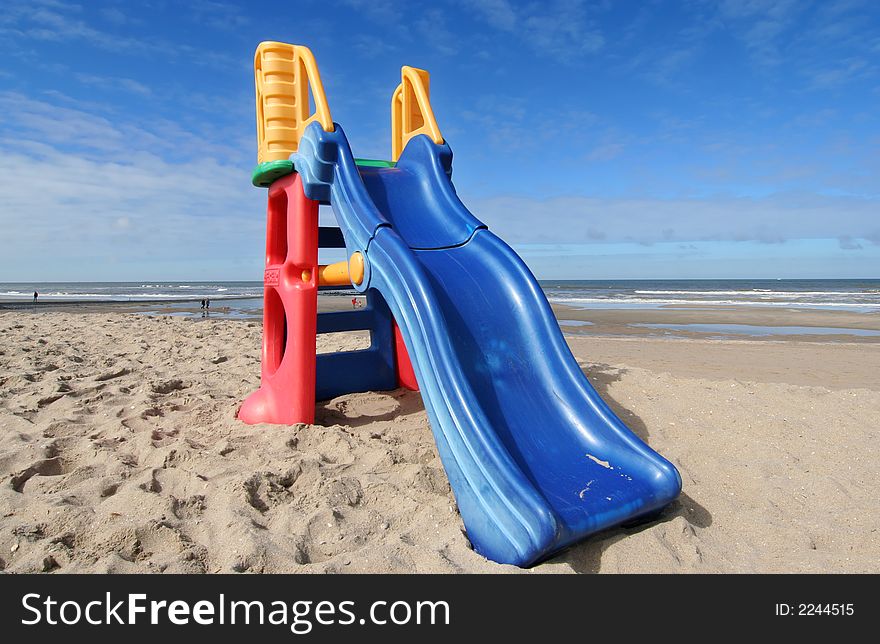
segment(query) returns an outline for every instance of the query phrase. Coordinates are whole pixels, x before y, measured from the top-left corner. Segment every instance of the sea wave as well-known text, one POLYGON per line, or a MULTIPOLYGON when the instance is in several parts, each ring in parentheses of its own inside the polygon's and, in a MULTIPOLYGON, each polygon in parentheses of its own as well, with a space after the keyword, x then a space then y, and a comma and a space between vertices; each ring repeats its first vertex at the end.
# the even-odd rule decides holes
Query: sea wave
POLYGON ((870 302, 855 302, 851 301, 839 302, 805 302, 729 299, 704 299, 662 298, 602 297, 575 297, 555 296, 551 295, 548 299, 552 302, 577 306, 602 305, 655 305, 659 306, 690 305, 733 306, 757 306, 764 307, 768 306, 810 308, 817 308, 830 307, 841 308, 876 309, 880 308, 880 301, 870 302))
MULTIPOLYGON (((62 299, 102 299, 110 301, 141 300, 175 300, 186 301, 199 299, 205 295, 194 294, 152 293, 80 293, 58 292, 39 292, 40 301, 47 298, 62 299)), ((257 297, 262 297, 262 288, 260 291, 252 293, 238 293, 210 294, 210 299, 241 299, 257 297)), ((31 294, 9 291, 0 293, 0 298, 5 297, 21 299, 33 298, 31 294)))
POLYGON ((726 295, 753 295, 760 293, 775 297, 830 296, 874 295, 877 292, 869 291, 776 291, 768 289, 750 289, 748 290, 637 290, 632 292, 636 294, 653 295, 705 295, 709 296, 726 295))

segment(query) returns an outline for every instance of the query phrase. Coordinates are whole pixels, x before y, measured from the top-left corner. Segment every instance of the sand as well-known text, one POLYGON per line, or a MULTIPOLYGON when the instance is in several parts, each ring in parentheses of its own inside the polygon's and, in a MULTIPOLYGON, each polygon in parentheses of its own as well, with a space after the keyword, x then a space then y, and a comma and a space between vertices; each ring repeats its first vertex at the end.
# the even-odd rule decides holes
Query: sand
MULTIPOLYGON (((569 342, 591 381, 633 430, 680 469, 685 485, 681 498, 653 522, 600 534, 527 571, 489 562, 471 550, 435 448, 419 394, 402 391, 348 395, 318 405, 318 426, 246 426, 234 419, 240 401, 259 384, 260 323, 250 321, 149 317, 129 312, 0 311, 0 568, 8 572, 488 572, 519 573, 664 572, 880 572, 880 446, 880 342, 797 339, 726 340, 570 335, 569 342)), ((361 347, 364 334, 321 338, 321 350, 361 347)))

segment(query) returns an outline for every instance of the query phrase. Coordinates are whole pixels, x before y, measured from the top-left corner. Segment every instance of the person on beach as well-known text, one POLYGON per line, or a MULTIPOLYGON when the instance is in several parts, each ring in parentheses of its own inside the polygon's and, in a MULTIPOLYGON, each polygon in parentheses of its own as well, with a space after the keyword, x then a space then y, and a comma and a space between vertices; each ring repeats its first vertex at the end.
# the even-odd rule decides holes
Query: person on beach
POLYGON ((205 300, 205 308, 206 312, 207 312, 210 306, 210 300, 211 299, 207 298, 205 300))
POLYGON ((33 295, 33 303, 36 304, 38 299, 39 294, 38 293, 36 290, 33 295))
POLYGON ((203 299, 201 299, 200 307, 201 309, 205 309, 206 305, 206 301, 203 297, 203 299))

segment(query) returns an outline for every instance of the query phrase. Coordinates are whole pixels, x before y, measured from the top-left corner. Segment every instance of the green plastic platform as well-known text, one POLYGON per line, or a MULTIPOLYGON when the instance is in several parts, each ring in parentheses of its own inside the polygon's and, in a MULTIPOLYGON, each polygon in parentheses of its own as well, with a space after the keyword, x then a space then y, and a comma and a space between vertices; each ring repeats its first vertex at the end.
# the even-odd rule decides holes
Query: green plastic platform
MULTIPOLYGON (((268 188, 273 182, 282 177, 295 172, 295 168, 293 162, 289 160, 277 160, 259 163, 252 173, 252 184, 257 187, 268 188)), ((384 160, 364 159, 356 158, 355 161, 358 166, 365 167, 376 167, 391 168, 396 166, 396 162, 384 160)))

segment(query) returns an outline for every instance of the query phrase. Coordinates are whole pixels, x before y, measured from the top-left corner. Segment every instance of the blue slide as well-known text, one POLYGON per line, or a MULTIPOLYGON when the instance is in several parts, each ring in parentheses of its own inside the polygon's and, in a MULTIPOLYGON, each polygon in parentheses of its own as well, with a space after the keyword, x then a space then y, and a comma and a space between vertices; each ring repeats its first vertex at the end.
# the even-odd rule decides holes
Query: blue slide
POLYGON ((656 512, 678 497, 682 483, 675 467, 635 436, 592 388, 569 349, 541 287, 519 256, 462 205, 451 182, 452 151, 422 135, 412 138, 394 168, 357 167, 341 126, 328 133, 312 122, 292 159, 302 178, 307 197, 332 205, 349 254, 359 250, 366 259, 366 275, 358 290, 375 289, 384 297, 401 329, 414 368, 436 443, 474 550, 497 562, 526 566, 543 559, 590 534, 656 512))

